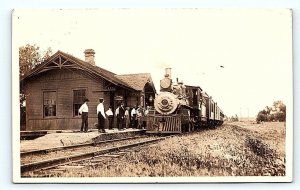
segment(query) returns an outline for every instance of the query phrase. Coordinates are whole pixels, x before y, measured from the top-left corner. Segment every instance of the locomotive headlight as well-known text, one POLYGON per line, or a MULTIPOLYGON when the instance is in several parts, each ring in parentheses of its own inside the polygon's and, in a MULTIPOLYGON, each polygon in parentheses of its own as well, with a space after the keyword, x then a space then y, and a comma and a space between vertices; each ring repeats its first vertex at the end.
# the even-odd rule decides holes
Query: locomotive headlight
POLYGON ((163 106, 168 106, 168 104, 169 104, 167 99, 163 99, 161 102, 163 106))
POLYGON ((165 110, 163 111, 167 111, 170 110, 170 106, 169 101, 167 98, 165 98, 161 100, 160 109, 165 110))

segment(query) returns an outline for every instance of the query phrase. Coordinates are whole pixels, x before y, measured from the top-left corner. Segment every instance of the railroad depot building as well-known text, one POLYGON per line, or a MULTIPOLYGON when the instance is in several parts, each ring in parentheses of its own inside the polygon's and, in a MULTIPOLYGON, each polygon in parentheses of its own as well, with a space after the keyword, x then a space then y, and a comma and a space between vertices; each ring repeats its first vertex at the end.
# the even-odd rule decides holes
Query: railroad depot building
POLYGON ((24 91, 26 98, 26 129, 21 129, 30 131, 39 130, 76 130, 80 129, 81 123, 81 116, 77 113, 85 98, 89 98, 89 129, 94 128, 94 124, 98 122, 96 112, 96 108, 99 102, 100 97, 104 98, 105 112, 110 105, 114 111, 119 103, 123 102, 126 106, 130 107, 138 105, 142 106, 153 105, 153 100, 155 96, 156 92, 150 73, 130 74, 118 75, 95 65, 94 57, 95 53, 91 48, 84 51, 85 55, 85 61, 77 58, 69 54, 59 51, 29 72, 20 79, 20 89, 24 91))

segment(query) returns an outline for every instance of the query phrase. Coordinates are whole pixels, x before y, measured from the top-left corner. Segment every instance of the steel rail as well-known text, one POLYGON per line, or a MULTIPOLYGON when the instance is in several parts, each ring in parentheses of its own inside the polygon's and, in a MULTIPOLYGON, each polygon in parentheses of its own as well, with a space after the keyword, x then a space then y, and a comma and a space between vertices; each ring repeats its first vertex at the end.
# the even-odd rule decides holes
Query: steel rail
POLYGON ((96 146, 98 144, 116 142, 126 140, 130 140, 138 138, 140 138, 143 136, 139 136, 137 137, 120 138, 116 139, 108 140, 95 142, 89 143, 76 144, 76 145, 63 146, 52 148, 44 149, 40 150, 36 150, 23 152, 20 153, 21 157, 24 156, 40 154, 47 154, 47 153, 61 150, 65 150, 69 149, 82 147, 89 146, 96 146))
POLYGON ((21 165, 21 173, 37 170, 45 168, 49 168, 54 167, 58 165, 71 162, 78 161, 94 157, 100 155, 125 149, 135 147, 160 141, 165 139, 168 137, 159 137, 159 138, 131 144, 123 145, 116 147, 105 149, 100 150, 87 153, 79 154, 71 156, 58 158, 54 159, 37 162, 26 164, 21 165))

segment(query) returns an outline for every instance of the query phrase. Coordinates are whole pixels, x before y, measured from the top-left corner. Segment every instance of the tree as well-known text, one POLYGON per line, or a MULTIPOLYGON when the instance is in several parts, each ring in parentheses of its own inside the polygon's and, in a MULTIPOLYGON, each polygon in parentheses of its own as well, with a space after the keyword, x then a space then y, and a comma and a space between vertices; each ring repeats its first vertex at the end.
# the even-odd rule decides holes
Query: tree
POLYGON ((270 114, 271 108, 272 107, 266 106, 265 108, 265 112, 267 115, 270 114))
POLYGON ((40 47, 35 44, 33 45, 27 44, 27 45, 20 47, 19 48, 19 71, 20 77, 23 76, 29 71, 39 64, 52 55, 52 50, 49 46, 47 49, 47 50, 42 53, 40 51, 40 47))
POLYGON ((279 101, 274 101, 273 106, 273 107, 266 106, 265 109, 259 112, 256 119, 258 121, 256 122, 266 121, 264 122, 271 121, 286 121, 286 108, 285 104, 281 101, 277 100, 279 101))
POLYGON ((276 111, 280 111, 285 112, 286 111, 286 107, 284 103, 281 101, 274 101, 273 106, 278 110, 276 111))
POLYGON ((275 120, 282 121, 286 121, 286 105, 281 101, 274 101, 273 105, 277 111, 275 115, 275 120))
POLYGON ((263 111, 260 111, 257 116, 256 121, 258 122, 267 121, 267 113, 264 109, 263 111))
MULTIPOLYGON (((46 51, 42 52, 40 51, 40 47, 35 44, 33 45, 27 44, 27 45, 20 47, 19 48, 19 76, 21 77, 23 76, 32 69, 36 66, 41 63, 52 55, 52 50, 49 46, 46 51)), ((23 91, 23 83, 20 83, 20 97, 19 95, 20 101, 20 117, 21 127, 26 121, 26 105, 25 100, 26 102, 26 96, 23 91)))

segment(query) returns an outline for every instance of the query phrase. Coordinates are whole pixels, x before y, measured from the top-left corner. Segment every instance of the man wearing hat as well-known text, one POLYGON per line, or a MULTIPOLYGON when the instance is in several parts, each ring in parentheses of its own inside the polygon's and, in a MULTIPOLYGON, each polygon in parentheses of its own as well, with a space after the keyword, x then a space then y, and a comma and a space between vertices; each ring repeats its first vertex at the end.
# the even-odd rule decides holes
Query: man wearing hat
POLYGON ((105 133, 105 129, 104 128, 106 116, 105 115, 104 107, 103 102, 104 104, 104 99, 102 98, 100 98, 99 101, 100 102, 97 107, 98 124, 98 132, 101 132, 105 133))
POLYGON ((90 101, 86 98, 84 101, 84 102, 80 108, 79 110, 79 114, 81 114, 82 120, 81 128, 81 132, 84 132, 82 131, 87 132, 88 130, 88 107, 87 103, 90 101))
POLYGON ((124 128, 124 124, 125 112, 124 103, 121 103, 121 105, 119 109, 119 115, 118 113, 119 120, 119 124, 118 128, 119 130, 123 130, 124 128))

